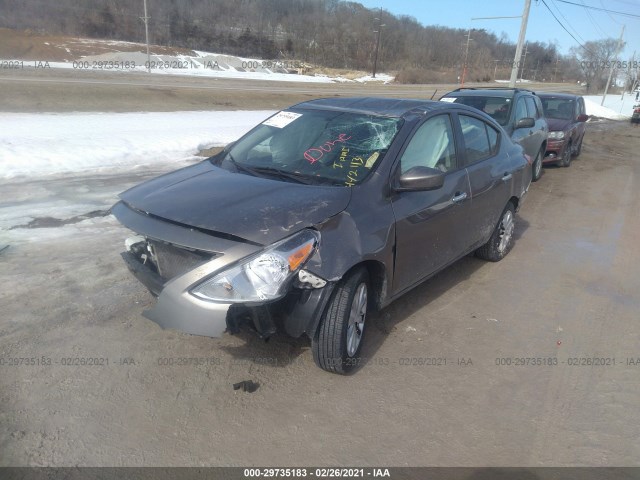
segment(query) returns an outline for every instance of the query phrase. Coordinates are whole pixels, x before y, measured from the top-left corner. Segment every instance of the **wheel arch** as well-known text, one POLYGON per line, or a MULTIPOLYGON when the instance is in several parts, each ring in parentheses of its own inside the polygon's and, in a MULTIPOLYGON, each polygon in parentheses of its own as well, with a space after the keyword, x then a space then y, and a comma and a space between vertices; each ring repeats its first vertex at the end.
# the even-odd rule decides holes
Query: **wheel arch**
POLYGON ((361 268, 365 269, 368 272, 371 297, 370 305, 376 309, 374 310, 379 310, 384 303, 387 296, 387 291, 389 282, 387 268, 382 262, 372 259, 364 260, 354 265, 342 276, 342 280, 348 277, 355 271, 361 268))
MULTIPOLYGON (((519 208, 520 200, 519 198, 514 195, 508 200, 507 204, 510 203, 512 203, 514 207, 515 212, 517 212, 519 208)), ((506 204, 505 207, 506 209, 506 204)))

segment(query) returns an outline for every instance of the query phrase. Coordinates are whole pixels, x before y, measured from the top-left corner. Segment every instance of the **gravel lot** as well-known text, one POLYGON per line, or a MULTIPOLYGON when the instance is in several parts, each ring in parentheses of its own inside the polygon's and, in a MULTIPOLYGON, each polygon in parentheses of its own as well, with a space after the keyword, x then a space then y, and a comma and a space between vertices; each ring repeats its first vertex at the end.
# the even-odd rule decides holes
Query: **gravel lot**
MULTIPOLYGON (((212 339, 165 331, 140 315, 154 300, 127 271, 119 255, 128 232, 109 216, 65 225, 10 230, 12 245, 0 255, 0 466, 202 466, 209 465, 572 466, 637 465, 640 454, 639 360, 640 262, 640 171, 638 130, 625 122, 590 123, 582 154, 568 169, 546 167, 543 178, 533 186, 519 215, 515 247, 505 260, 493 265, 468 256, 371 318, 364 353, 369 361, 352 377, 330 375, 314 367, 308 340, 277 336, 266 343, 249 334, 212 339), (259 385, 253 394, 233 389, 231 384, 250 379, 259 385), (534 365, 539 359, 557 358, 558 365, 534 365)), ((105 193, 95 210, 114 202, 116 193, 158 172, 0 182, 0 206, 7 210, 39 199, 80 198, 88 191, 105 193)))

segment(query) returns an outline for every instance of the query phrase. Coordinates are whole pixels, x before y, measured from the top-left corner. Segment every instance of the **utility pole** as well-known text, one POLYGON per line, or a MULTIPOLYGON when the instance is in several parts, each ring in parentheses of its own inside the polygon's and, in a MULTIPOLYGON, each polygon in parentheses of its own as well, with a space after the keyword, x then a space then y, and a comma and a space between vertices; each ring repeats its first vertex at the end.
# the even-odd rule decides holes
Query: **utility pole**
POLYGON ((603 105, 606 97, 609 86, 612 78, 615 62, 616 64, 615 60, 619 54, 622 47, 623 42, 623 38, 625 26, 623 24, 621 31, 620 37, 617 48, 615 57, 611 63, 611 67, 610 71, 601 102, 601 106, 603 105))
POLYGON ((531 0, 525 0, 525 4, 523 12, 520 31, 513 64, 511 74, 509 86, 513 89, 515 87, 517 78, 519 63, 520 58, 526 35, 526 31, 531 3, 531 0))
POLYGON ((528 51, 528 44, 529 43, 525 44, 525 49, 522 62, 522 67, 520 77, 521 82, 522 82, 524 75, 524 70, 526 59, 526 58, 528 51))
POLYGON ((558 70, 559 57, 557 56, 555 64, 554 74, 553 79, 554 84, 556 81, 557 70, 558 70))
POLYGON ((376 46, 375 50, 374 63, 372 75, 372 79, 376 77, 377 66, 378 56, 380 45, 381 32, 382 28, 387 25, 380 23, 382 20, 382 7, 380 7, 380 18, 374 18, 375 21, 376 19, 379 23, 376 31, 373 32, 377 34, 376 46))
POLYGON ((467 37, 464 60, 463 69, 461 80, 461 87, 464 87, 464 82, 466 74, 467 69, 467 65, 469 46, 471 38, 470 37, 471 28, 469 28, 468 32, 467 37))
POLYGON ((147 14, 147 0, 143 0, 144 4, 144 17, 141 19, 144 21, 145 27, 146 44, 147 54, 147 68, 149 74, 151 72, 150 68, 151 64, 150 59, 149 38, 148 21, 150 18, 147 14))

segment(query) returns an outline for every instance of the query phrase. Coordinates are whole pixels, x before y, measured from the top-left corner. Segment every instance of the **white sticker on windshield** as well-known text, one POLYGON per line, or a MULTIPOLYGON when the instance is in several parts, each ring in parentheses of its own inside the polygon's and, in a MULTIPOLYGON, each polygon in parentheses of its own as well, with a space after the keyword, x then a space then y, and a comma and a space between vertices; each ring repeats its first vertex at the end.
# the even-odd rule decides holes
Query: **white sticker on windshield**
POLYGON ((282 111, 267 120, 263 122, 264 125, 271 126, 278 128, 283 128, 294 121, 302 115, 297 113, 285 111, 282 111))
POLYGON ((455 102, 456 98, 448 97, 444 97, 446 98, 441 98, 440 101, 445 102, 451 103, 455 102))

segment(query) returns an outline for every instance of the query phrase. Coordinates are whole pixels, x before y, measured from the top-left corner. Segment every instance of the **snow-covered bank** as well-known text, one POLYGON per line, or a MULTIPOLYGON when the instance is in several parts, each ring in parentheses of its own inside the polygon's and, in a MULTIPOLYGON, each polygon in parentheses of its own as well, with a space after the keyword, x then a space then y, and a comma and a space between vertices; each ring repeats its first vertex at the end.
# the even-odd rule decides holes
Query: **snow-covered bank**
POLYGON ((130 167, 161 162, 172 162, 192 157, 199 149, 224 145, 236 139, 274 112, 268 111, 213 111, 207 112, 102 113, 42 114, 4 113, 0 116, 0 179, 22 175, 36 175, 106 169, 116 167, 130 167))
POLYGON ((632 114, 634 105, 640 102, 635 100, 635 94, 626 93, 623 98, 620 94, 612 95, 608 95, 605 99, 604 105, 601 105, 602 99, 602 95, 596 95, 584 96, 587 114, 603 118, 618 120, 625 120, 630 118, 632 114))
POLYGON ((143 52, 121 52, 115 51, 97 55, 87 56, 71 61, 40 61, 13 59, 0 61, 12 67, 45 71, 49 69, 67 69, 80 71, 133 72, 148 72, 148 67, 151 74, 193 76, 197 77, 264 80, 286 82, 317 83, 389 83, 394 81, 394 77, 388 74, 380 73, 374 78, 368 75, 353 79, 349 79, 338 76, 334 77, 322 74, 308 74, 308 66, 302 62, 283 60, 264 60, 198 51, 193 51, 193 55, 150 55, 150 61, 143 52))

